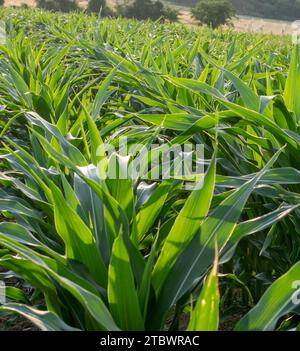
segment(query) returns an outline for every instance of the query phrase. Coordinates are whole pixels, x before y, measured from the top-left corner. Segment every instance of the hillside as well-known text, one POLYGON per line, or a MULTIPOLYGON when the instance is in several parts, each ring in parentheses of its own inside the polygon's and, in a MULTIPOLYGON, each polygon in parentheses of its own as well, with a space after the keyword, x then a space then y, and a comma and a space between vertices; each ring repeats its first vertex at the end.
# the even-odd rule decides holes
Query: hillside
MULTIPOLYGON (((287 20, 296 20, 300 18, 300 1, 296 0, 230 0, 233 5, 236 9, 239 15, 243 15, 259 17, 274 19, 287 20)), ((183 6, 193 6, 198 0, 169 0, 172 2, 179 4, 183 6)))

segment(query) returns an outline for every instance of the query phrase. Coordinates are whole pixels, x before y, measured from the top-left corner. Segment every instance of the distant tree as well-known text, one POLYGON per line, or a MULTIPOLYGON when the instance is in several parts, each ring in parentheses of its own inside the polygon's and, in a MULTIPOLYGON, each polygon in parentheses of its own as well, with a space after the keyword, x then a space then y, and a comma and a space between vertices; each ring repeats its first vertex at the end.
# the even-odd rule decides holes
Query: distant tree
POLYGON ((105 16, 108 15, 113 15, 113 11, 107 6, 106 1, 107 0, 89 0, 88 3, 88 11, 91 12, 98 14, 100 13, 105 16))
POLYGON ((58 11, 65 12, 69 12, 74 11, 79 9, 76 0, 37 0, 37 7, 47 10, 58 11))
POLYGON ((213 28, 217 28, 218 26, 223 25, 229 22, 231 18, 236 14, 234 9, 228 0, 199 0, 195 7, 192 10, 192 15, 199 23, 208 25, 213 28))
POLYGON ((165 18, 172 22, 176 22, 178 19, 178 14, 179 12, 174 7, 168 6, 164 6, 163 13, 163 18, 165 18))
POLYGON ((161 1, 141 0, 135 0, 131 3, 123 5, 119 5, 117 8, 118 13, 123 16, 130 18, 135 18, 140 20, 149 19, 156 20, 160 18, 163 19, 167 19, 171 21, 177 21, 178 12, 173 8, 165 6, 161 1))
POLYGON ((3 6, 4 4, 4 0, 0 0, 0 6, 3 6))
POLYGON ((89 0, 88 3, 88 10, 92 12, 99 13, 102 9, 106 7, 106 0, 89 0))

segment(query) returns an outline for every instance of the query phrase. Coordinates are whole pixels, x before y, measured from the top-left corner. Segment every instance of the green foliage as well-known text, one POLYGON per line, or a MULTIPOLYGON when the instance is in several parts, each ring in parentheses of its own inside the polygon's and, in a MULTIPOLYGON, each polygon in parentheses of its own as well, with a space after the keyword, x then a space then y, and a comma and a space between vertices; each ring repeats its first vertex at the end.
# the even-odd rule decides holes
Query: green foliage
POLYGON ((41 8, 42 9, 53 11, 57 11, 66 12, 75 11, 79 9, 78 5, 76 0, 37 0, 37 7, 41 8))
POLYGON ((88 10, 92 12, 98 13, 106 7, 106 1, 104 0, 89 0, 88 3, 88 10))
POLYGON ((228 0, 199 0, 196 5, 192 10, 192 15, 199 23, 207 25, 213 27, 211 28, 216 28, 221 25, 227 24, 235 14, 235 12, 233 8, 228 0))
POLYGON ((171 21, 177 21, 178 12, 174 9, 168 6, 165 6, 161 1, 145 0, 134 0, 132 3, 121 5, 117 8, 119 14, 125 17, 129 18, 133 18, 141 20, 146 19, 150 19, 154 20, 161 19, 167 19, 171 21))
POLYGON ((113 15, 113 11, 109 8, 108 7, 105 0, 89 0, 88 2, 88 6, 87 8, 89 12, 97 14, 101 14, 102 16, 109 15, 113 15))
POLYGON ((192 311, 188 327, 188 331, 217 331, 219 328, 219 300, 220 298, 218 288, 218 266, 217 247, 216 250, 216 255, 214 264, 213 268, 211 272, 208 276, 205 282, 202 290, 200 294, 196 305, 194 310, 192 311))
MULTIPOLYGON (((295 330, 299 324, 298 310, 293 298, 299 274, 300 250, 300 174, 299 105, 297 101, 300 54, 299 47, 291 48, 290 38, 238 33, 179 25, 175 23, 165 24, 116 18, 112 20, 82 13, 61 14, 34 10, 1 9, 0 16, 9 23, 6 44, 0 47, 0 268, 0 279, 17 282, 7 290, 8 301, 0 309, 0 313, 21 314, 43 330, 218 330, 234 316, 242 317, 230 326, 238 330, 295 330), (118 144, 126 136, 130 147, 139 143, 159 154, 166 145, 203 144, 205 149, 205 172, 188 179, 162 179, 162 174, 153 179, 143 180, 145 168, 141 167, 138 179, 108 179, 104 177, 112 158, 97 152, 100 147, 118 144), (190 323, 179 325, 182 315, 190 313, 190 323), (203 177, 203 187, 195 190, 193 185, 203 177)), ((119 167, 130 166, 136 154, 130 158, 119 155, 119 167)))

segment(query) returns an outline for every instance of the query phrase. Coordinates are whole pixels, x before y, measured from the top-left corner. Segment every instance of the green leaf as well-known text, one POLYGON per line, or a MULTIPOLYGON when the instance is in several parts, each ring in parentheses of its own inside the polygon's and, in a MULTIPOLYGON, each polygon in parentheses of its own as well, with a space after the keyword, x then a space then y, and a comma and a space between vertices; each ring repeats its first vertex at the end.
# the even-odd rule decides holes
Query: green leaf
MULTIPOLYGON (((52 280, 55 279, 61 287, 65 289, 77 299, 85 309, 90 317, 92 317, 97 323, 98 328, 105 330, 115 331, 119 330, 106 306, 100 297, 96 293, 90 292, 95 289, 88 290, 86 286, 87 284, 86 280, 80 279, 71 273, 68 273, 66 279, 66 270, 63 266, 56 262, 36 253, 32 250, 0 233, 0 243, 21 256, 31 263, 31 269, 26 270, 22 269, 22 263, 19 269, 19 273, 30 276, 38 270, 39 283, 43 292, 46 288, 50 298, 57 297, 53 291, 53 284, 52 280), (54 279, 49 280, 49 276, 54 279)), ((57 307, 57 302, 52 304, 57 307)))
POLYGON ((187 113, 175 113, 171 114, 139 114, 138 117, 139 118, 144 121, 147 122, 151 123, 162 128, 166 128, 168 129, 181 131, 187 129, 201 118, 201 116, 194 115, 187 113))
POLYGON ((188 327, 187 331, 217 331, 219 324, 219 301, 220 299, 218 287, 218 253, 216 247, 216 255, 214 265, 212 270, 205 281, 196 305, 194 309, 191 314, 191 318, 188 327))
POLYGON ((282 206, 275 210, 260 217, 239 223, 236 227, 233 233, 223 251, 220 260, 222 264, 226 263, 231 259, 240 240, 248 235, 252 235, 265 229, 280 221, 282 219, 300 206, 299 204, 294 206, 282 206))
POLYGON ((119 235, 117 239, 115 240, 112 251, 112 258, 109 266, 108 281, 108 299, 111 312, 116 322, 122 330, 133 331, 144 330, 143 320, 140 308, 137 291, 135 286, 134 279, 127 250, 122 235, 119 235))
POLYGON ((182 296, 192 287, 196 280, 204 274, 206 269, 213 263, 214 257, 214 244, 216 239, 219 250, 221 251, 230 238, 236 226, 246 202, 260 179, 263 175, 273 164, 277 159, 282 150, 281 148, 272 158, 266 166, 249 181, 235 191, 224 200, 201 224, 199 232, 176 260, 175 264, 168 274, 162 286, 157 300, 159 303, 154 310, 153 323, 155 327, 162 325, 167 310, 182 296))
POLYGON ((18 288, 12 286, 9 286, 5 287, 5 295, 6 299, 8 299, 13 300, 18 302, 22 302, 26 304, 30 304, 30 302, 24 291, 18 288))
POLYGON ((143 312, 144 321, 145 320, 147 316, 149 300, 150 296, 150 292, 152 284, 151 285, 152 279, 151 280, 152 274, 152 272, 156 255, 156 251, 157 241, 155 241, 151 249, 151 252, 149 256, 145 267, 141 284, 139 291, 139 299, 141 308, 143 312))
POLYGON ((41 330, 44 331, 79 331, 79 329, 74 328, 68 325, 63 321, 55 314, 51 312, 39 310, 22 304, 11 303, 1 306, 0 307, 0 312, 9 312, 16 313, 26 318, 41 330))
POLYGON ((294 112, 299 120, 300 116, 300 103, 298 95, 298 89, 300 82, 300 52, 299 54, 300 46, 295 44, 292 55, 290 65, 288 77, 286 82, 285 89, 283 95, 288 110, 294 112))
POLYGON ((196 80, 184 78, 180 78, 166 77, 165 79, 173 84, 177 85, 176 86, 188 89, 198 93, 206 94, 217 98, 224 99, 224 96, 215 88, 205 83, 196 80))
POLYGON ((64 241, 66 248, 66 254, 69 259, 77 260, 86 266, 97 282, 103 287, 105 287, 107 283, 107 271, 103 262, 94 237, 90 230, 79 216, 68 204, 55 184, 49 181, 50 188, 52 192, 54 211, 55 225, 58 233, 64 241))
POLYGON ((8 211, 14 214, 25 216, 36 219, 36 220, 40 220, 40 214, 36 211, 32 209, 25 206, 20 202, 7 196, 9 198, 5 199, 0 199, 0 212, 3 211, 8 211))
POLYGON ((255 111, 259 112, 260 110, 260 96, 256 95, 254 91, 246 85, 244 81, 239 78, 229 71, 221 67, 217 66, 225 75, 229 79, 230 79, 240 94, 246 107, 255 111))
POLYGON ((74 146, 69 142, 67 140, 61 133, 59 129, 54 125, 48 122, 42 118, 37 114, 33 112, 25 114, 26 118, 35 125, 41 128, 44 132, 52 137, 54 137, 58 140, 65 155, 78 166, 84 166, 88 163, 82 154, 79 149, 74 146))
POLYGON ((91 148, 91 155, 92 163, 96 166, 97 166, 99 162, 104 162, 105 165, 107 163, 106 156, 104 155, 99 155, 99 148, 103 147, 104 144, 99 132, 95 123, 91 117, 88 113, 86 113, 86 117, 88 125, 91 148))
POLYGON ((164 281, 172 268, 177 258, 191 241, 199 229, 209 210, 214 190, 216 167, 216 157, 214 156, 211 161, 210 166, 204 178, 203 184, 201 184, 201 188, 193 191, 187 200, 184 206, 177 217, 173 226, 165 241, 153 273, 153 284, 157 293, 159 293, 164 281))
POLYGON ((109 92, 108 89, 114 77, 117 70, 117 67, 115 67, 104 80, 99 88, 92 107, 92 111, 91 116, 94 121, 98 116, 103 105, 108 98, 111 94, 113 92, 109 92))
POLYGON ((269 287, 255 307, 248 312, 238 323, 234 329, 238 331, 270 331, 275 329, 276 324, 280 317, 293 311, 299 307, 299 292, 300 262, 295 265, 285 274, 278 279, 269 287))
POLYGON ((136 217, 137 224, 137 228, 139 239, 142 239, 145 234, 150 230, 158 216, 166 200, 170 190, 172 186, 172 182, 168 181, 164 181, 156 188, 149 198, 143 205, 136 217))

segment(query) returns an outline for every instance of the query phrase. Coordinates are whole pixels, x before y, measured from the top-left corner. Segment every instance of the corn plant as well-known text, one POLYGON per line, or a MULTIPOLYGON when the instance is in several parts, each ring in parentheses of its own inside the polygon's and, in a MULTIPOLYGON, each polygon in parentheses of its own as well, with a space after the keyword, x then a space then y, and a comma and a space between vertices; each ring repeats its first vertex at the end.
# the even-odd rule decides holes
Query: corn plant
MULTIPOLYGON (((222 329, 222 323, 233 314, 241 316, 232 327, 238 330, 287 330, 297 328, 299 321, 294 284, 299 274, 299 126, 299 109, 297 95, 300 55, 298 46, 291 48, 288 38, 190 28, 176 24, 162 25, 158 23, 118 19, 103 19, 82 14, 54 14, 29 10, 2 10, 7 28, 7 43, 0 47, 0 105, 1 160, 0 171, 0 210, 2 215, 0 226, 0 278, 14 277, 19 284, 7 290, 8 302, 0 307, 1 313, 18 313, 32 321, 43 330, 212 330, 222 329), (135 179, 111 179, 105 176, 113 158, 97 151, 105 147, 115 147, 125 136, 130 146, 138 144, 149 150, 154 143, 157 154, 167 145, 204 144, 205 172, 189 179, 162 179, 161 174, 146 181, 142 177, 143 168, 135 179), (181 315, 187 315, 189 319, 185 326, 180 325, 181 315), (202 188, 193 187, 200 176, 203 180, 202 188), (32 288, 26 294, 22 288, 26 284, 32 288)), ((134 152, 128 158, 117 151, 118 168, 129 167, 137 156, 134 152)))

